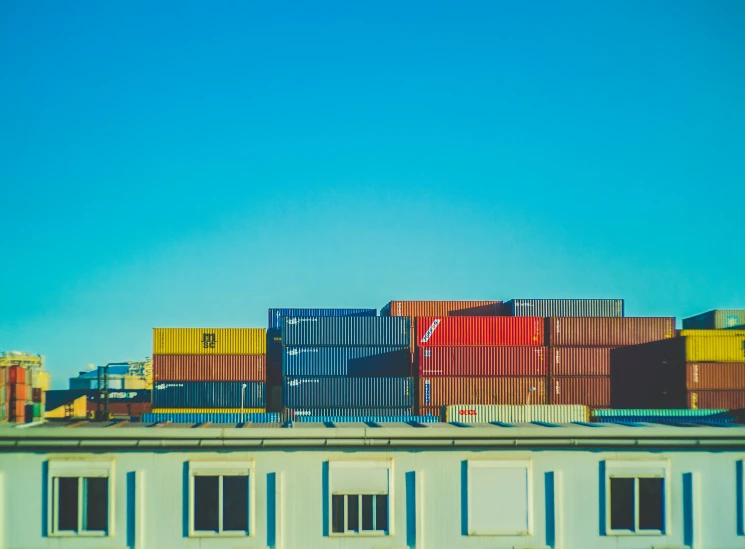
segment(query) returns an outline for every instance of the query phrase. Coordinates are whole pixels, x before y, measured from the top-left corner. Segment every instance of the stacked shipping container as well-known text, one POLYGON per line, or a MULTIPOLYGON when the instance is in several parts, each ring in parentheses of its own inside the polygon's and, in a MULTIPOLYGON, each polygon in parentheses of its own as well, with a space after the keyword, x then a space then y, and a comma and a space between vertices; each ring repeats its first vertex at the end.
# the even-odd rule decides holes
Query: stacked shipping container
POLYGON ((20 423, 39 419, 43 417, 43 403, 45 399, 45 392, 37 386, 34 370, 20 365, 11 365, 6 367, 0 367, 0 421, 7 421, 20 423))
POLYGON ((226 409, 238 409, 265 412, 266 402, 266 330, 259 328, 222 328, 218 329, 156 328, 153 332, 153 412, 158 413, 159 409, 169 409, 169 413, 191 413, 194 408, 204 409, 206 413, 222 414, 226 409))

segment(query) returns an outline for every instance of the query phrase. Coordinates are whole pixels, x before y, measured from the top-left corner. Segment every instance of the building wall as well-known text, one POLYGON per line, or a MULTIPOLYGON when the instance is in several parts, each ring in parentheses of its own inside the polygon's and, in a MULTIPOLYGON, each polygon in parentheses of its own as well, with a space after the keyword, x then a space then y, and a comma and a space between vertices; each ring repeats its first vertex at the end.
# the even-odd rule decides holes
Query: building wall
MULTIPOLYGON (((623 549, 691 546, 695 549, 731 549, 745 547, 742 468, 745 452, 727 451, 613 451, 499 450, 334 451, 326 450, 197 452, 189 451, 123 451, 108 453, 66 453, 0 452, 0 549, 63 548, 99 549, 128 547, 210 549, 273 547, 288 549, 360 549, 413 547, 431 549, 510 549, 514 547, 551 547, 570 549, 623 549), (110 538, 46 538, 46 474, 48 459, 93 458, 114 460, 114 532, 110 538), (251 482, 255 493, 253 535, 247 538, 206 539, 186 537, 188 462, 197 460, 253 460, 255 473, 251 482), (529 460, 532 467, 533 533, 527 536, 464 536, 467 519, 467 460, 529 460), (392 535, 382 537, 328 537, 327 477, 329 460, 359 460, 388 458, 392 464, 392 535), (602 500, 605 465, 610 460, 669 460, 670 531, 664 536, 603 536, 605 504, 602 500), (693 493, 683 486, 692 478, 693 493)), ((499 493, 493 502, 479 502, 500 509, 499 493)))

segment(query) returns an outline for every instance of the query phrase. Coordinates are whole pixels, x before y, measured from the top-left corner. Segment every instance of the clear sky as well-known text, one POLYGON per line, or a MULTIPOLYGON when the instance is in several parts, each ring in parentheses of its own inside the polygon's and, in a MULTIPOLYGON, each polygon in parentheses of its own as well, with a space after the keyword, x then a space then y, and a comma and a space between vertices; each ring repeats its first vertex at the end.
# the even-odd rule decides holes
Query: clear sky
POLYGON ((474 2, 58 2, 3 0, 0 9, 0 347, 44 354, 57 389, 86 364, 140 359, 151 354, 153 326, 265 326, 269 306, 380 307, 392 299, 508 299, 514 297, 624 297, 629 315, 673 315, 679 318, 717 307, 745 306, 745 1, 474 2))

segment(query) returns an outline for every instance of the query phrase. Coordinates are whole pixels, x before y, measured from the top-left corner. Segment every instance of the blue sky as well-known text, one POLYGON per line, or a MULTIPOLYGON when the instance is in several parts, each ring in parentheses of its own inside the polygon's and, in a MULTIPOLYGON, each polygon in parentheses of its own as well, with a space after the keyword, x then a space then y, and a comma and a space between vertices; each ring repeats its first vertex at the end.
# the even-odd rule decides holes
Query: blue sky
POLYGON ((382 307, 390 299, 508 299, 514 297, 624 297, 629 315, 689 315, 717 307, 745 307, 745 3, 739 1, 599 2, 218 2, 0 2, 0 251, 0 349, 44 353, 56 387, 87 364, 143 358, 151 353, 151 329, 156 326, 265 326, 267 308, 286 306, 382 307))

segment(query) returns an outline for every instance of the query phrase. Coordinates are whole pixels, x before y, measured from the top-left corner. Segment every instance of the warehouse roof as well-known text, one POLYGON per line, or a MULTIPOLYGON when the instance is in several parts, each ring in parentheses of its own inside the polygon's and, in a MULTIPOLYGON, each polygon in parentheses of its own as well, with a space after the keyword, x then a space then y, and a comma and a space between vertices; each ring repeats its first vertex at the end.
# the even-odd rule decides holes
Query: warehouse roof
POLYGON ((618 447, 697 448, 745 448, 745 425, 734 424, 714 425, 679 424, 673 425, 651 424, 609 424, 589 423, 553 424, 538 422, 518 424, 495 423, 477 424, 433 423, 342 423, 246 424, 240 425, 161 423, 151 424, 120 422, 63 421, 0 427, 0 448, 128 448, 133 449, 226 448, 331 447, 366 447, 371 448, 441 447, 546 448, 618 447))

